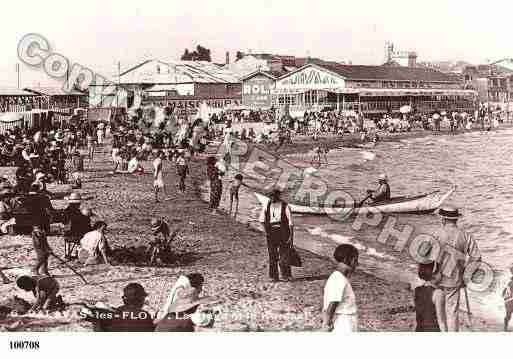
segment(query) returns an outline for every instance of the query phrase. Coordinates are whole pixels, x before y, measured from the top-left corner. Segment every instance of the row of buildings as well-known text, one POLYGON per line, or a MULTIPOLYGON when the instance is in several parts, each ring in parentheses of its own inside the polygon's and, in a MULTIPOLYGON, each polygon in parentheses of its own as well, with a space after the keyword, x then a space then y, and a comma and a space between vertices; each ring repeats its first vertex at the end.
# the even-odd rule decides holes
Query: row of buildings
MULTIPOLYGON (((476 90, 465 89, 461 77, 416 65, 416 55, 410 57, 406 67, 391 61, 379 66, 356 65, 333 62, 315 58, 305 58, 268 54, 248 54, 231 64, 227 55, 227 63, 222 65, 199 61, 182 61, 168 62, 154 59, 146 61, 124 71, 113 81, 126 92, 141 95, 143 103, 156 103, 173 105, 181 111, 190 112, 196 110, 203 101, 213 108, 235 108, 258 109, 287 106, 293 111, 301 112, 306 110, 327 108, 352 111, 361 111, 369 116, 398 112, 402 106, 409 105, 421 112, 445 110, 471 111, 476 104, 476 90)), ((105 98, 111 105, 119 94, 105 93, 105 98)), ((132 104, 128 96, 127 107, 132 104)), ((100 101, 99 106, 106 105, 100 101)))
POLYGON ((101 109, 116 107, 123 108, 154 103, 174 106, 177 111, 186 114, 195 113, 203 101, 212 108, 257 109, 277 108, 288 106, 291 112, 299 115, 306 110, 335 109, 345 111, 361 111, 369 117, 398 112, 402 106, 409 105, 419 112, 427 113, 443 110, 471 111, 480 103, 509 103, 513 95, 513 60, 505 59, 493 64, 475 66, 459 64, 460 71, 444 70, 439 66, 417 62, 417 54, 413 52, 396 51, 391 44, 387 44, 384 65, 372 66, 326 61, 318 58, 289 56, 265 53, 251 54, 240 53, 237 60, 231 63, 227 52, 225 64, 218 64, 202 61, 164 61, 156 59, 147 60, 127 69, 111 80, 111 84, 100 88, 92 86, 84 93, 76 91, 68 92, 55 88, 0 89, 0 114, 18 113, 17 117, 31 118, 33 112, 43 116, 52 113, 56 117, 71 116, 75 107, 87 107, 101 109), (136 103, 137 99, 142 99, 141 103, 136 103))
POLYGON ((0 134, 8 129, 16 127, 23 128, 30 128, 34 127, 43 128, 48 127, 55 122, 59 122, 71 119, 76 113, 76 108, 86 108, 88 104, 87 94, 79 91, 72 91, 68 92, 56 87, 32 87, 23 89, 11 88, 0 88, 0 134))

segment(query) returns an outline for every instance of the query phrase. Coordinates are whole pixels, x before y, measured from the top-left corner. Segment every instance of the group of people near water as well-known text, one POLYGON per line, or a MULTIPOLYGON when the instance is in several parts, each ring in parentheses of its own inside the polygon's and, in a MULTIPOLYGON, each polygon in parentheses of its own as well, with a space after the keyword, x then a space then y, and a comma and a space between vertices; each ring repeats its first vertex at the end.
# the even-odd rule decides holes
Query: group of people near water
MULTIPOLYGON (((481 261, 481 255, 476 240, 457 224, 461 214, 457 208, 450 206, 444 206, 437 212, 442 222, 439 239, 442 249, 436 258, 432 252, 427 254, 425 260, 418 264, 418 275, 421 283, 414 288, 413 299, 416 316, 416 331, 460 331, 460 308, 463 301, 462 292, 467 296, 463 275, 465 266, 472 262, 481 261), (448 247, 451 252, 454 248, 462 255, 462 259, 457 261, 455 270, 448 275, 443 269, 447 263, 443 256, 448 247)), ((333 256, 336 263, 336 269, 329 277, 324 288, 322 330, 344 333, 358 331, 358 311, 356 298, 350 283, 350 279, 358 265, 359 252, 352 244, 340 244, 335 250, 333 256)), ((260 219, 266 234, 269 256, 269 276, 272 282, 280 281, 280 275, 283 281, 292 281, 292 272, 290 262, 291 249, 293 250, 294 226, 293 216, 289 205, 281 197, 281 191, 277 188, 271 193, 268 205, 262 208, 260 219)), ((386 175, 380 175, 378 190, 368 191, 370 200, 378 202, 390 199, 390 189, 386 175)), ((511 316, 511 309, 507 315, 508 323, 511 316)), ((510 291, 509 302, 513 296, 510 291)), ((508 304, 508 309, 513 306, 508 304)))
MULTIPOLYGON (((199 310, 201 304, 212 304, 216 300, 201 297, 204 279, 202 274, 193 273, 180 276, 171 290, 164 306, 156 317, 142 309, 148 294, 139 282, 130 283, 123 289, 122 306, 116 308, 106 305, 86 306, 83 310, 84 318, 93 322, 97 330, 112 331, 193 331, 199 327, 208 327, 213 325, 215 318, 214 311, 199 310), (113 314, 111 318, 98 320, 100 312, 113 314), (133 313, 120 319, 118 313, 133 313)), ((418 265, 418 275, 422 283, 414 289, 413 298, 416 313, 417 331, 458 331, 464 284, 462 274, 465 267, 470 261, 481 261, 481 254, 474 238, 456 224, 461 216, 459 209, 445 205, 438 212, 441 221, 440 244, 454 248, 464 255, 464 260, 457 262, 458 269, 449 277, 443 272, 444 264, 440 257, 430 257, 418 265)), ((31 310, 49 310, 64 307, 59 284, 48 270, 48 260, 53 253, 47 239, 52 219, 52 208, 49 196, 44 187, 46 182, 35 175, 27 193, 31 198, 30 215, 33 220, 31 235, 36 258, 31 274, 20 276, 16 281, 17 287, 33 293, 35 300, 31 310)), ((332 254, 337 266, 324 285, 321 330, 339 332, 358 331, 358 316, 357 295, 351 287, 351 276, 358 267, 359 250, 351 244, 340 244, 332 254)), ((72 193, 67 199, 68 205, 61 215, 61 221, 65 226, 64 236, 66 260, 76 260, 85 265, 111 264, 111 249, 107 239, 107 223, 101 220, 92 223, 94 213, 88 208, 81 207, 83 201, 79 193, 72 193)), ((270 193, 268 206, 263 206, 259 219, 264 229, 269 259, 269 277, 272 282, 293 281, 293 267, 298 265, 298 254, 294 247, 294 218, 289 204, 282 199, 280 190, 276 188, 270 193)), ((151 143, 138 139, 137 129, 131 129, 128 124, 113 131, 114 148, 119 147, 138 160, 145 157, 152 160, 155 201, 159 202, 159 192, 165 189, 163 162, 167 159, 176 162, 180 191, 185 190, 185 179, 188 173, 187 162, 195 151, 185 144, 168 152, 161 148, 153 149, 151 143)), ((227 158, 210 156, 206 160, 206 172, 210 187, 210 197, 209 206, 215 214, 219 213, 220 202, 223 190, 223 178, 228 172, 227 158)), ((170 235, 169 225, 163 218, 152 218, 150 228, 156 242, 149 253, 151 264, 155 262, 170 235)), ((366 201, 377 203, 392 199, 388 176, 381 174, 378 179, 378 189, 368 191, 366 201)), ((242 174, 236 174, 228 189, 230 197, 230 213, 237 213, 240 187, 246 186, 242 174)), ((94 146, 104 145, 104 129, 98 129, 97 135, 94 146)), ((506 303, 513 303, 513 286, 504 292, 506 303)), ((513 305, 508 304, 505 325, 506 330, 513 310, 513 305)), ((29 155, 28 162, 32 173, 37 173, 29 155)), ((5 194, 10 196, 11 186, 7 181, 5 194)), ((113 151, 114 167, 120 165, 113 151)), ((138 168, 129 174, 140 173, 138 168)), ((75 153, 74 147, 67 153, 75 153)), ((41 137, 46 138, 47 134, 41 133, 41 137)))

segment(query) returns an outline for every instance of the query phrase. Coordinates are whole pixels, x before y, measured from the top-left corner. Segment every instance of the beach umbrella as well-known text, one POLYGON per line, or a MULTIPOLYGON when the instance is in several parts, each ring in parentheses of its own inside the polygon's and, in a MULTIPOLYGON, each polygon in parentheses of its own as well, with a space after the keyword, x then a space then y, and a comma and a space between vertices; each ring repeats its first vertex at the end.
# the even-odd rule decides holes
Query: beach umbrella
POLYGON ((400 108, 400 113, 405 114, 410 113, 412 110, 411 106, 407 105, 405 105, 400 108))

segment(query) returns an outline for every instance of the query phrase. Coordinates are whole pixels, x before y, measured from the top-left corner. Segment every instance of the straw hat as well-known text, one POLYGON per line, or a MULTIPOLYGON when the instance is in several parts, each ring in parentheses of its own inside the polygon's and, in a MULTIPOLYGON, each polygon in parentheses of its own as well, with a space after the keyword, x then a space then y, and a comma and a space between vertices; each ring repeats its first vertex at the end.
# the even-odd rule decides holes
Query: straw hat
POLYGON ((75 193, 71 193, 71 194, 68 198, 68 202, 71 203, 81 203, 81 197, 79 193, 73 192, 75 193))
POLYGON ((386 174, 383 173, 379 175, 378 179, 382 181, 388 181, 388 178, 386 174))
POLYGON ((199 297, 199 293, 198 289, 191 287, 185 287, 176 293, 175 301, 172 303, 168 309, 168 313, 181 313, 193 308, 198 305, 202 304, 211 303, 215 301, 213 297, 199 297))
POLYGON ((454 207, 450 206, 446 206, 439 209, 438 214, 441 217, 447 219, 453 219, 453 220, 457 219, 462 216, 461 215, 458 209, 454 207))

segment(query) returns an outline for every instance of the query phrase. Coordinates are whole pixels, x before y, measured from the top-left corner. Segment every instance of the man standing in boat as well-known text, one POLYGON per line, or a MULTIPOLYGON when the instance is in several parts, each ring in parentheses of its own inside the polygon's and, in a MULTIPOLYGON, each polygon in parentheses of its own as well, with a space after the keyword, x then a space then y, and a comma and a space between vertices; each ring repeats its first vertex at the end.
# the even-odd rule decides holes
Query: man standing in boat
POLYGON ((371 199, 373 203, 379 202, 386 201, 391 199, 391 193, 390 188, 386 174, 381 174, 378 179, 379 187, 375 190, 368 190, 368 198, 370 198, 371 199))
POLYGON ((442 278, 438 285, 444 290, 446 299, 447 321, 448 331, 459 331, 459 313, 461 289, 465 287, 463 276, 466 267, 469 263, 481 260, 481 255, 477 243, 470 234, 459 228, 457 224, 460 214, 457 208, 447 206, 441 208, 438 213, 442 221, 442 227, 439 233, 439 240, 441 247, 440 255, 438 259, 441 263, 441 267, 442 278), (451 268, 446 266, 451 264, 451 268))
POLYGON ((281 199, 281 191, 275 187, 272 192, 270 200, 267 205, 263 206, 259 221, 263 224, 266 234, 269 256, 269 276, 273 282, 279 281, 278 263, 283 281, 290 281, 292 277, 291 271, 291 267, 288 261, 288 254, 290 250, 293 233, 293 225, 291 211, 289 205, 281 199))

